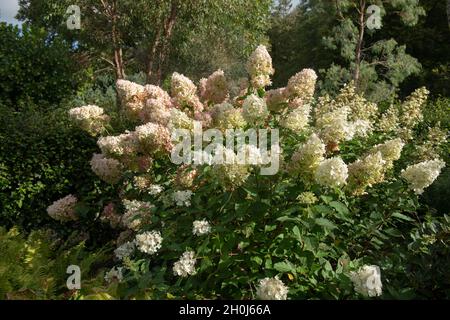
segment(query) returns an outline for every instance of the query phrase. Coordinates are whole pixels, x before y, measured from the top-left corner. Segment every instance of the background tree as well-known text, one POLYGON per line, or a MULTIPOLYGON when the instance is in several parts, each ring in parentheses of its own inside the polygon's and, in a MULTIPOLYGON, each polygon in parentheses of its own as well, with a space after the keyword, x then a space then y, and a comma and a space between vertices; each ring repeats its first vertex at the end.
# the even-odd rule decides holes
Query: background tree
POLYGON ((107 67, 113 67, 117 78, 125 78, 125 69, 130 69, 131 72, 144 71, 148 82, 159 84, 171 69, 173 62, 184 61, 213 50, 221 54, 207 55, 211 60, 202 63, 207 66, 218 65, 212 61, 222 54, 233 64, 236 59, 244 59, 257 44, 265 41, 265 33, 269 25, 267 21, 271 0, 252 2, 241 0, 191 0, 187 1, 171 0, 150 1, 146 0, 123 1, 111 0, 80 0, 75 3, 80 7, 82 15, 82 30, 66 30, 66 8, 74 2, 67 0, 21 0, 18 18, 33 25, 43 27, 51 34, 59 34, 69 41, 76 42, 79 51, 88 57, 90 61, 107 67))
POLYGON ((402 97, 406 96, 417 87, 422 86, 426 86, 434 97, 441 95, 446 96, 450 96, 450 60, 450 28, 447 27, 448 23, 448 18, 446 12, 446 2, 437 0, 421 0, 420 4, 427 14, 420 17, 418 23, 412 27, 405 27, 393 13, 387 15, 382 19, 388 27, 382 29, 377 31, 379 38, 395 38, 407 47, 407 51, 413 56, 418 59, 422 66, 421 72, 410 77, 403 82, 400 87, 402 97))
POLYGON ((332 62, 341 63, 342 58, 335 52, 328 50, 321 39, 328 34, 334 23, 334 18, 332 9, 327 1, 316 0, 312 0, 307 2, 302 1, 290 11, 284 10, 282 1, 274 8, 272 16, 272 26, 268 33, 272 47, 272 54, 274 66, 276 71, 273 82, 275 87, 284 85, 290 77, 303 68, 311 68, 317 70, 329 67, 332 62))
POLYGON ((382 19, 388 14, 396 14, 406 26, 414 26, 418 21, 419 17, 425 14, 424 10, 419 4, 417 0, 395 1, 376 1, 356 0, 342 1, 337 0, 330 2, 329 11, 334 13, 336 24, 331 30, 331 34, 324 38, 326 45, 331 49, 338 50, 345 63, 343 65, 333 64, 327 69, 323 88, 328 91, 336 89, 349 81, 353 81, 359 92, 365 92, 371 100, 380 101, 393 96, 397 88, 408 76, 419 72, 420 66, 418 60, 406 53, 406 46, 400 45, 394 38, 384 39, 377 36, 377 29, 387 27, 382 19), (374 18, 377 13, 368 11, 370 5, 378 6, 381 25, 372 29, 367 20, 374 18))
POLYGON ((71 48, 60 39, 48 39, 47 34, 43 29, 24 27, 20 29, 16 26, 0 23, 0 69, 0 104, 18 111, 36 104, 42 109, 49 108, 52 104, 56 104, 76 91, 84 77, 83 72, 77 72, 77 65, 71 53, 71 48))

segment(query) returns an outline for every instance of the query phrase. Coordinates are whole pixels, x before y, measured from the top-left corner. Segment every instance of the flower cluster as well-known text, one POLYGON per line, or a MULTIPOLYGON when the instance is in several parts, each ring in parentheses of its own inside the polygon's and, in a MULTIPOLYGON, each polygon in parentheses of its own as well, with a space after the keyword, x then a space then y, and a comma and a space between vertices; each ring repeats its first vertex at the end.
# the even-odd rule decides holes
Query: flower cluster
POLYGON ((84 130, 93 135, 101 134, 104 130, 106 125, 109 121, 109 116, 105 114, 103 109, 95 105, 89 105, 85 106, 79 107, 69 110, 69 114, 70 118, 74 121, 84 130))
POLYGON ((72 195, 69 195, 65 197, 56 201, 46 209, 49 216, 56 220, 63 222, 73 220, 77 220, 78 218, 75 211, 75 206, 78 201, 76 197, 72 195))
POLYGON ((125 213, 122 218, 123 225, 132 230, 137 230, 141 228, 144 223, 148 221, 151 211, 154 206, 150 203, 136 200, 128 200, 126 199, 122 201, 125 208, 125 213))
POLYGON ((383 159, 384 160, 385 160, 388 167, 391 167, 393 162, 399 159, 400 159, 401 153, 403 148, 405 144, 404 143, 400 138, 396 138, 388 141, 382 144, 377 145, 372 148, 371 153, 376 154, 374 153, 380 152, 383 159))
POLYGON ((116 208, 116 206, 111 202, 105 206, 99 219, 103 222, 109 223, 112 229, 113 228, 114 229, 120 226, 122 217, 121 215, 117 213, 116 208))
POLYGON ((348 115, 350 111, 348 107, 343 107, 330 112, 325 113, 316 119, 316 129, 319 135, 324 142, 328 146, 332 146, 336 148, 340 142, 352 139, 355 133, 354 127, 348 120, 348 115))
POLYGON ((191 251, 185 251, 178 261, 174 263, 173 270, 174 274, 178 276, 185 277, 196 274, 195 264, 196 262, 195 256, 195 252, 191 251))
POLYGON ((317 169, 319 165, 324 159, 325 150, 325 146, 321 139, 315 134, 312 134, 307 141, 298 148, 294 153, 289 164, 288 171, 293 174, 300 175, 301 179, 306 182, 310 182, 314 177, 317 169))
POLYGON ((196 94, 197 88, 191 80, 185 76, 176 72, 172 74, 171 83, 171 90, 172 96, 181 102, 189 102, 196 94))
POLYGON ((174 200, 176 205, 182 207, 182 206, 189 207, 191 204, 192 191, 188 190, 183 190, 185 191, 175 191, 173 194, 173 200, 174 200))
POLYGON ((375 103, 367 101, 365 98, 356 92, 356 88, 353 82, 352 83, 345 85, 341 90, 336 98, 334 99, 333 104, 337 107, 342 107, 347 106, 350 110, 349 119, 352 121, 361 120, 365 120, 371 122, 375 120, 378 115, 378 107, 375 103))
POLYGON ((287 300, 288 289, 282 281, 276 277, 274 278, 265 278, 260 280, 257 289, 256 294, 259 299, 264 300, 287 300))
POLYGON ((226 103, 221 103, 223 104, 216 105, 212 111, 212 118, 214 122, 215 127, 223 131, 227 129, 244 128, 247 124, 244 118, 242 109, 234 108, 232 104, 226 103))
POLYGON ((365 158, 356 160, 356 161, 348 165, 348 171, 349 175, 348 180, 349 189, 351 190, 353 194, 358 195, 364 194, 366 188, 378 183, 383 182, 386 168, 386 162, 383 158, 381 152, 377 152, 372 154, 367 155, 365 158))
POLYGON ((203 105, 197 95, 197 87, 190 79, 183 75, 176 72, 172 74, 171 81, 171 92, 173 97, 175 101, 175 104, 178 108, 183 109, 186 107, 191 111, 196 112, 200 112, 204 109, 203 105))
POLYGON ((437 126, 430 128, 424 142, 416 146, 417 154, 417 158, 421 160, 431 160, 435 159, 439 157, 439 150, 440 146, 446 142, 448 134, 447 132, 439 127, 440 123, 437 126))
POLYGON ((136 248, 135 242, 133 241, 128 241, 118 247, 114 250, 114 254, 115 256, 118 260, 122 260, 131 256, 134 252, 136 248))
POLYGON ((102 154, 94 154, 90 162, 91 168, 94 173, 106 182, 113 184, 117 183, 120 179, 122 175, 122 166, 120 162, 115 159, 107 158, 102 154))
POLYGON ((288 81, 286 89, 286 94, 291 98, 295 98, 299 99, 303 104, 307 104, 311 102, 314 94, 316 81, 317 80, 317 76, 314 70, 310 69, 303 69, 303 70, 291 77, 288 81))
POLYGON ((387 133, 392 132, 397 130, 399 126, 399 112, 398 108, 394 105, 391 105, 381 116, 377 124, 377 129, 382 132, 387 133))
POLYGON ((145 104, 139 113, 139 119, 144 123, 151 122, 156 123, 162 125, 167 125, 170 118, 170 113, 172 106, 172 102, 170 97, 168 93, 159 87, 152 85, 146 85, 145 89, 147 93, 145 104))
POLYGON ((119 79, 116 83, 116 89, 121 102, 121 104, 125 106, 125 113, 129 119, 135 120, 139 119, 139 115, 145 105, 145 102, 148 96, 144 86, 137 84, 127 80, 119 79))
POLYGON ((271 85, 270 76, 274 74, 274 70, 272 66, 272 59, 265 46, 261 45, 256 48, 256 49, 252 54, 249 59, 247 65, 247 71, 251 78, 251 83, 253 87, 259 89, 271 85))
POLYGON ((116 158, 120 159, 126 156, 130 156, 136 153, 138 148, 137 140, 134 132, 128 132, 115 136, 110 136, 100 137, 97 143, 103 154, 108 157, 116 158))
POLYGON ((401 107, 401 112, 399 120, 401 125, 406 128, 411 129, 419 123, 423 119, 422 110, 423 106, 427 100, 429 92, 426 88, 422 87, 414 91, 406 100, 401 107))
POLYGON ((193 187, 195 178, 196 178, 198 174, 197 170, 192 168, 188 166, 182 166, 177 170, 177 174, 175 180, 175 184, 180 188, 185 189, 189 189, 193 187))
POLYGON ((253 94, 248 96, 245 100, 243 104, 243 116, 245 121, 250 124, 255 125, 259 125, 263 123, 269 114, 266 103, 263 99, 253 94))
POLYGON ((355 291, 360 294, 367 297, 374 297, 382 295, 382 285, 380 268, 375 265, 365 265, 356 272, 352 272, 350 275, 351 281, 353 282, 355 291))
POLYGON ((215 180, 226 190, 233 190, 240 186, 244 184, 250 174, 249 168, 249 164, 240 164, 238 156, 234 151, 229 149, 223 148, 222 152, 218 152, 217 155, 225 160, 220 162, 216 161, 212 168, 211 173, 215 180))
POLYGON ((207 234, 211 232, 211 227, 208 221, 204 220, 197 220, 193 222, 193 234, 199 236, 207 234))
POLYGON ((173 108, 171 111, 168 127, 170 130, 179 129, 183 129, 192 130, 194 126, 194 120, 189 117, 186 113, 180 110, 173 108))
POLYGON ((162 186, 161 185, 151 184, 148 188, 148 192, 149 194, 154 196, 159 194, 164 190, 162 186))
POLYGON ((348 171, 347 166, 343 160, 339 157, 332 157, 334 158, 327 159, 321 162, 318 167, 315 174, 315 178, 317 183, 323 186, 334 187, 340 186, 345 184, 348 176, 348 171))
POLYGON ((159 231, 148 231, 150 232, 145 232, 141 234, 136 235, 136 237, 135 242, 138 249, 140 251, 144 253, 152 255, 156 253, 161 247, 161 244, 163 239, 159 231))
POLYGON ((305 204, 308 205, 316 203, 318 200, 314 193, 310 192, 302 192, 297 198, 297 199, 301 204, 305 204))
POLYGON ((202 99, 210 102, 215 104, 219 104, 223 102, 228 98, 229 94, 228 88, 228 84, 223 71, 221 70, 217 70, 206 79, 202 79, 200 82, 200 95, 202 99))
POLYGON ((169 153, 172 148, 171 136, 169 130, 164 126, 157 124, 149 122, 149 123, 136 127, 135 131, 136 139, 139 145, 139 149, 142 153, 147 154, 169 153))
POLYGON ((402 171, 401 175, 408 183, 411 189, 417 194, 423 193, 424 189, 431 185, 436 179, 439 175, 441 171, 445 166, 445 162, 439 159, 425 161, 414 165, 407 166, 409 167, 402 171))
POLYGON ((297 133, 302 132, 308 125, 310 119, 310 115, 311 107, 308 105, 304 105, 293 110, 288 113, 284 116, 280 122, 280 125, 285 128, 289 129, 297 133))

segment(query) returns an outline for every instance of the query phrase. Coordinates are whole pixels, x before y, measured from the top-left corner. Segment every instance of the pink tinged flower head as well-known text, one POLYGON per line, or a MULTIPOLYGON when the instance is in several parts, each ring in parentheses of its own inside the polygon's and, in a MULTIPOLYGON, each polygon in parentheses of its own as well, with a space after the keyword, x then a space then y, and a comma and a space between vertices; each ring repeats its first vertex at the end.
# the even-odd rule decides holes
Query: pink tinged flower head
POLYGON ((94 154, 90 162, 91 168, 94 173, 106 182, 113 184, 117 183, 120 179, 122 174, 122 165, 118 160, 106 157, 102 154, 94 154))
POLYGON ((145 89, 147 92, 147 99, 145 102, 144 106, 140 111, 138 115, 140 119, 143 123, 152 122, 157 123, 163 125, 167 125, 170 117, 170 111, 172 107, 172 100, 167 92, 157 86, 151 85, 146 85, 145 89))
POLYGON ((62 222, 74 220, 77 220, 78 218, 75 211, 75 206, 78 200, 74 195, 69 195, 65 197, 56 201, 51 205, 47 209, 47 214, 54 219, 62 222))
POLYGON ((194 119, 200 122, 201 122, 202 126, 203 129, 212 127, 213 121, 211 113, 212 112, 196 112, 194 115, 194 119))
POLYGON ((166 107, 170 107, 171 105, 171 99, 168 93, 164 90, 158 86, 152 85, 147 85, 144 87, 147 94, 147 98, 149 99, 153 99, 158 100, 166 107))
POLYGON ((136 137, 134 132, 127 132, 117 136, 108 136, 99 138, 97 143, 103 154, 109 157, 116 158, 120 158, 131 155, 136 153, 138 147, 136 137))
POLYGON ((201 78, 199 82, 198 91, 200 96, 202 100, 207 100, 206 93, 206 87, 208 79, 206 78, 201 78))
POLYGON ((114 202, 113 204, 112 202, 107 204, 104 208, 100 217, 100 220, 103 222, 109 223, 112 228, 117 228, 121 223, 121 215, 118 214, 115 207, 114 202))
POLYGON ((139 117, 142 123, 153 122, 162 125, 167 125, 170 119, 171 108, 166 106, 161 100, 155 99, 147 99, 145 106, 139 113, 139 117))
POLYGON ((116 87, 118 95, 125 110, 125 113, 130 119, 135 120, 138 118, 140 112, 144 106, 147 98, 148 94, 144 86, 137 84, 127 80, 119 79, 116 83, 116 87))
POLYGON ((145 154, 150 154, 152 155, 160 153, 170 152, 172 149, 171 135, 167 127, 154 123, 149 122, 143 125, 136 127, 135 131, 136 137, 138 141, 140 150, 145 154))
POLYGON ((223 102, 227 99, 229 95, 229 91, 228 84, 223 71, 221 70, 217 70, 211 75, 205 81, 201 82, 201 86, 200 93, 201 91, 201 97, 205 100, 211 102, 215 104, 219 104, 223 102))

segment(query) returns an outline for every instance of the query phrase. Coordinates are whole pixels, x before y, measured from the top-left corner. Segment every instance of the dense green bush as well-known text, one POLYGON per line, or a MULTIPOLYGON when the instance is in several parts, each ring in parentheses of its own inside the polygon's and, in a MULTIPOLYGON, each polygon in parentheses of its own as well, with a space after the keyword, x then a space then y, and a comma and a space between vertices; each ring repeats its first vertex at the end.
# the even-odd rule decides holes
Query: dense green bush
POLYGON ((69 96, 75 92, 83 77, 83 73, 73 58, 70 46, 55 36, 50 36, 42 29, 30 28, 25 25, 20 29, 16 26, 0 23, 0 76, 0 103, 18 111, 30 104, 37 105, 41 108, 48 107, 60 102, 64 98, 69 96))
POLYGON ((0 115, 0 214, 3 226, 19 225, 27 229, 35 228, 52 221, 46 213, 48 203, 66 193, 76 189, 85 195, 95 191, 95 187, 99 182, 91 172, 89 164, 89 160, 96 147, 95 140, 71 125, 67 119, 67 110, 63 108, 48 112, 38 111, 32 108, 18 112, 11 111, 8 107, 1 106, 0 115))

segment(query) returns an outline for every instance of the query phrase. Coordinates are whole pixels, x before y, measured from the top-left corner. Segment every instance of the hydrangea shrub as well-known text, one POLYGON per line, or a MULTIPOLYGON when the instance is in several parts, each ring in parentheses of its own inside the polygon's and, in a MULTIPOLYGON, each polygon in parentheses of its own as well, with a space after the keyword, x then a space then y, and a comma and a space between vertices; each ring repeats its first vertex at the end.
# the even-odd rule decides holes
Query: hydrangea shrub
MULTIPOLYGON (((236 97, 231 97, 225 74, 220 69, 197 84, 178 72, 172 75, 170 93, 154 85, 143 86, 126 80, 118 80, 117 87, 123 113, 132 125, 124 132, 115 132, 101 108, 89 106, 74 109, 69 113, 78 124, 90 134, 98 137, 99 153, 92 155, 91 168, 102 180, 117 187, 118 195, 99 215, 99 219, 121 231, 113 258, 117 265, 105 275, 107 282, 119 282, 115 296, 123 298, 177 298, 290 299, 379 297, 389 285, 382 274, 389 264, 382 261, 386 251, 409 230, 420 222, 418 195, 436 179, 445 164, 437 151, 446 138, 433 127, 436 143, 417 143, 414 130, 422 120, 422 108, 429 94, 425 88, 419 88, 403 102, 384 111, 358 94, 350 82, 333 98, 327 96, 315 97, 316 72, 306 68, 292 77, 285 88, 267 90, 274 72, 270 55, 264 46, 259 46, 249 59, 247 66, 249 80, 236 97), (173 164, 170 155, 177 142, 170 138, 175 129, 194 130, 195 126, 224 132, 228 129, 280 129, 280 170, 274 175, 260 175, 258 160, 251 164, 229 163, 173 164)), ((75 196, 69 196, 48 207, 50 216, 63 221, 74 220, 75 196)), ((223 146, 228 156, 236 158, 236 151, 223 146)), ((245 151, 255 156, 255 151, 249 148, 245 151)))

